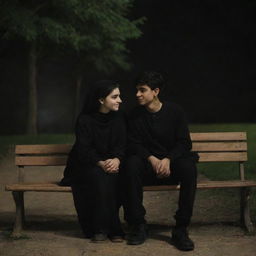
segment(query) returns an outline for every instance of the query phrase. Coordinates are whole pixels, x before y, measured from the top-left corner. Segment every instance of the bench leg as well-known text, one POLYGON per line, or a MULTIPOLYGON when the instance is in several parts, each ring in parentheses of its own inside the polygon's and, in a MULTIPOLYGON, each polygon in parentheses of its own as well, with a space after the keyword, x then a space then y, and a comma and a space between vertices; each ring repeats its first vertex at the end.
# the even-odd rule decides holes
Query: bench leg
POLYGON ((251 192, 250 188, 241 188, 240 194, 241 192, 240 209, 240 219, 241 223, 245 228, 248 233, 252 233, 254 232, 254 228, 251 220, 250 213, 249 203, 250 193, 251 192))
POLYGON ((24 216, 24 192, 20 191, 13 191, 12 194, 15 202, 16 208, 16 214, 15 221, 12 234, 11 235, 12 237, 16 237, 17 238, 22 236, 22 232, 24 225, 25 220, 24 216))

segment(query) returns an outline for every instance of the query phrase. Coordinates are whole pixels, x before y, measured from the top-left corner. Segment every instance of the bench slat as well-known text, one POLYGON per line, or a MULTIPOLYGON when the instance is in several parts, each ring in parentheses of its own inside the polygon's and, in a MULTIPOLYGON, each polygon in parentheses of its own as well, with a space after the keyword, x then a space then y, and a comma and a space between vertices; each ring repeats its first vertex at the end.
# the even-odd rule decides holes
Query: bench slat
MULTIPOLYGON (((68 154, 72 147, 72 145, 66 144, 60 145, 62 144, 57 144, 55 145, 17 145, 15 150, 16 154, 20 154, 23 155, 27 154, 31 155, 50 154, 68 154)), ((245 142, 194 142, 193 145, 193 151, 246 151, 247 149, 247 143, 245 142)))
MULTIPOLYGON (((236 180, 234 181, 206 181, 200 182, 197 184, 197 188, 200 189, 228 188, 250 187, 256 187, 256 181, 242 181, 236 180)), ((180 189, 180 186, 178 185, 163 185, 161 186, 146 186, 144 187, 144 191, 163 191, 176 190, 180 189)))
POLYGON ((200 162, 235 162, 237 161, 242 162, 247 161, 247 152, 240 152, 222 153, 217 153, 213 152, 215 153, 199 153, 200 158, 199 161, 200 162))
POLYGON ((23 156, 17 156, 15 159, 15 164, 19 166, 62 166, 66 165, 67 157, 67 156, 27 156, 21 157, 23 156))
POLYGON ((247 151, 247 143, 245 142, 194 142, 193 144, 192 151, 196 151, 205 152, 213 151, 214 152, 219 151, 221 152, 226 151, 230 152, 235 151, 247 151))
MULTIPOLYGON (((62 166, 66 165, 67 157, 68 156, 17 156, 15 160, 15 164, 19 166, 62 166)), ((200 158, 198 162, 217 162, 215 161, 226 162, 239 161, 244 162, 242 161, 247 161, 247 153, 245 152, 232 152, 228 153, 224 152, 213 152, 209 153, 199 153, 200 158)))
POLYGON ((39 154, 68 154, 72 147, 72 145, 68 144, 52 144, 50 145, 17 145, 15 149, 15 153, 18 154, 30 154, 34 155, 39 154))
MULTIPOLYGON (((52 144, 46 145, 48 144, 44 145, 16 145, 15 152, 17 154, 29 154, 33 155, 40 154, 67 154, 71 150, 72 146, 71 144, 52 144)), ((205 141, 203 142, 210 141, 245 141, 246 139, 246 132, 212 132, 210 133, 190 133, 192 141, 205 141)))
MULTIPOLYGON (((6 185, 5 190, 8 191, 26 191, 47 192, 71 192, 71 187, 66 187, 60 186, 56 183, 39 183, 37 184, 26 183, 22 184, 18 184, 6 185)), ((256 187, 256 181, 242 181, 237 180, 233 181, 202 181, 197 184, 197 189, 221 188, 252 187, 256 187)), ((180 187, 177 185, 159 185, 155 186, 146 186, 144 187, 144 191, 161 191, 178 190, 180 187)))
POLYGON ((247 139, 246 132, 212 132, 210 133, 190 133, 192 141, 233 141, 242 141, 247 139))

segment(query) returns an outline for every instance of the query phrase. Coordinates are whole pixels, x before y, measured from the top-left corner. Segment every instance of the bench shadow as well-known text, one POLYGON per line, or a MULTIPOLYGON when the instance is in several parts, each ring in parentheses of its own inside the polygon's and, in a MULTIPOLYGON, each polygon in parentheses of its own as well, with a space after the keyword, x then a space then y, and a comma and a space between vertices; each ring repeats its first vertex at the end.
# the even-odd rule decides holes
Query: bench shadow
MULTIPOLYGON (((169 244, 171 243, 171 233, 174 226, 170 225, 152 224, 148 224, 149 230, 149 238, 152 239, 156 240, 163 241, 169 244)), ((218 226, 227 227, 237 227, 242 229, 240 230, 243 230, 239 222, 230 222, 227 221, 223 222, 196 222, 191 224, 189 228, 191 230, 196 230, 200 228, 209 228, 218 226)))
POLYGON ((149 238, 152 239, 161 241, 165 241, 166 243, 170 243, 170 239, 172 227, 171 225, 157 224, 148 224, 149 232, 149 238), (168 232, 168 235, 161 234, 164 232, 168 232))
POLYGON ((62 216, 58 215, 54 216, 55 215, 51 215, 49 216, 43 216, 43 218, 39 216, 30 216, 25 219, 27 219, 25 225, 25 230, 32 231, 38 231, 53 232, 56 234, 64 236, 80 238, 84 238, 77 219, 76 216, 70 216, 70 218, 66 218, 68 217, 64 215, 62 216))
POLYGON ((13 224, 14 224, 15 216, 13 212, 1 212, 0 215, 0 229, 3 230, 12 230, 13 224))
MULTIPOLYGON (((76 215, 69 215, 71 216, 63 215, 46 215, 42 216, 34 215, 26 216, 26 221, 24 231, 32 231, 34 232, 39 231, 52 232, 56 234, 61 236, 72 237, 78 238, 85 239, 78 222, 76 215)), ((172 225, 162 224, 148 223, 149 231, 149 238, 151 239, 163 241, 170 243, 171 231, 173 227, 172 225)), ((241 227, 239 221, 235 222, 231 221, 227 221, 223 222, 193 222, 190 226, 190 230, 193 230, 201 228, 217 226, 236 227, 241 227)), ((13 212, 2 212, 0 215, 0 227, 2 231, 11 231, 14 223, 15 217, 13 212)), ((127 233, 127 225, 123 222, 123 228, 127 233)))

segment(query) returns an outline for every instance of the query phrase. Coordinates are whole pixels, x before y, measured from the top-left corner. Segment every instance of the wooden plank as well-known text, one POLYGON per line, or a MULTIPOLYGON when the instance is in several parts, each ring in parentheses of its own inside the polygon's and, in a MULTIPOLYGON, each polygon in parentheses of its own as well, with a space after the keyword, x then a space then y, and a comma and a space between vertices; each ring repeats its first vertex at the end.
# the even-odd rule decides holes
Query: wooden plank
MULTIPOLYGON (((68 156, 17 156, 15 159, 15 164, 19 166, 61 166, 66 165, 67 157, 68 156)), ((199 162, 223 162, 242 161, 247 161, 247 153, 245 152, 231 152, 227 153, 225 152, 221 152, 203 153, 199 152, 199 156, 200 156, 199 162)))
POLYGON ((247 161, 247 152, 240 152, 222 153, 215 153, 217 152, 211 153, 200 153, 199 151, 199 155, 200 157, 199 162, 234 162, 238 161, 240 162, 247 161))
MULTIPOLYGON (((198 189, 205 189, 224 188, 231 188, 250 187, 256 187, 256 181, 241 181, 238 180, 234 181, 203 181, 198 183, 197 186, 198 189)), ((179 190, 181 186, 177 185, 163 185, 161 186, 146 186, 143 188, 145 192, 146 191, 160 191, 179 190)))
MULTIPOLYGON (((46 144, 42 145, 38 144, 40 145, 16 145, 15 152, 17 154, 67 154, 71 150, 72 146, 71 144, 46 144)), ((246 140, 246 132, 213 132, 209 133, 190 133, 192 141, 241 141, 246 140)))
POLYGON ((26 191, 45 192, 71 192, 71 187, 61 186, 60 186, 56 183, 47 183, 49 184, 41 183, 35 184, 29 183, 25 183, 23 184, 16 184, 6 185, 5 190, 8 191, 26 191))
POLYGON ((68 156, 36 156, 38 157, 30 156, 19 156, 15 158, 15 164, 19 166, 59 166, 66 165, 67 157, 68 156))
POLYGON ((219 151, 223 152, 226 151, 230 152, 235 151, 247 151, 247 143, 245 142, 194 142, 193 144, 192 151, 203 152, 203 151, 210 152, 215 152, 219 151))
MULTIPOLYGON (((71 187, 66 187, 60 186, 56 183, 36 183, 38 184, 30 183, 25 183, 23 184, 16 184, 6 185, 5 190, 8 191, 25 191, 46 192, 71 192, 71 187)), ((233 181, 202 181, 197 184, 197 188, 200 189, 226 188, 230 188, 251 187, 256 187, 256 181, 248 181, 250 180, 244 181, 235 180, 233 181)), ((159 186, 144 186, 144 191, 163 191, 176 190, 180 189, 180 185, 161 185, 159 186)))
POLYGON ((247 139, 246 132, 212 132, 208 133, 190 133, 192 141, 243 141, 247 139))
POLYGON ((52 144, 50 145, 16 145, 15 149, 15 153, 18 154, 59 154, 68 154, 72 147, 72 145, 68 144, 52 144))
MULTIPOLYGON (((16 154, 27 154, 31 155, 44 154, 68 154, 72 147, 72 145, 66 144, 57 144, 55 145, 17 145, 15 151, 16 154)), ((193 145, 193 151, 246 151, 247 149, 247 143, 245 142, 194 142, 193 145)))

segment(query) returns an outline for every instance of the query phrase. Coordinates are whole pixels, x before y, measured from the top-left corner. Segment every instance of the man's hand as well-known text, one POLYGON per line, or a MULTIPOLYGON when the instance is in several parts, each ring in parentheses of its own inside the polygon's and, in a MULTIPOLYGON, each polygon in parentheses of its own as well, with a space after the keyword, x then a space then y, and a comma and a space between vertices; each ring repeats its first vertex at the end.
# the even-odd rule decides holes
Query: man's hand
POLYGON ((152 167, 158 178, 162 178, 170 176, 171 172, 170 167, 170 160, 169 158, 165 158, 161 160, 156 157, 152 155, 153 156, 148 157, 149 162, 151 163, 152 167))
POLYGON ((117 173, 119 170, 120 160, 118 158, 114 158, 112 159, 108 159, 104 161, 100 161, 96 164, 99 166, 106 172, 109 173, 117 173))
POLYGON ((157 177, 160 178, 169 177, 171 173, 170 164, 170 159, 168 158, 163 158, 163 159, 159 161, 159 163, 157 167, 157 177))
POLYGON ((155 173, 157 174, 158 171, 158 167, 159 163, 161 160, 156 157, 152 155, 148 157, 148 161, 150 162, 155 173))

